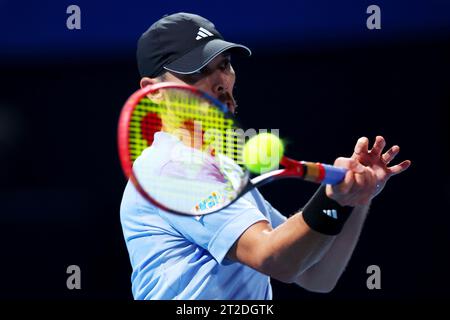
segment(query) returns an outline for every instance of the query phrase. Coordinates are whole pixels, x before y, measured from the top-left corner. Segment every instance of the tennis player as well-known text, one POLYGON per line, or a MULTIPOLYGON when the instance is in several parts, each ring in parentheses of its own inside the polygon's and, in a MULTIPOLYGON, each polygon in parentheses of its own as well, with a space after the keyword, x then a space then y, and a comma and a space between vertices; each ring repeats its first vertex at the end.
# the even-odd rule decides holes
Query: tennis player
MULTIPOLYGON (((393 146, 383 153, 386 144, 383 137, 378 136, 370 150, 368 138, 363 137, 358 140, 351 158, 337 158, 334 165, 347 168, 348 172, 343 182, 335 186, 321 186, 301 211, 287 218, 269 204, 256 189, 248 193, 232 205, 218 212, 199 217, 178 215, 165 212, 151 204, 141 196, 130 182, 126 185, 121 206, 121 221, 133 271, 131 278, 134 299, 272 299, 271 277, 287 283, 295 283, 308 290, 316 292, 329 292, 334 288, 349 260, 356 245, 372 199, 378 195, 391 177, 406 170, 410 164, 409 159, 393 166, 388 165, 399 152, 399 146, 393 146)), ((141 78, 140 87, 163 81, 171 81, 195 86, 222 101, 233 113, 236 107, 233 91, 236 76, 229 59, 234 54, 251 55, 250 50, 245 46, 225 41, 212 23, 206 19, 197 15, 185 13, 177 13, 162 18, 151 26, 138 40, 137 60, 141 78)), ((152 147, 153 166, 162 170, 178 170, 171 152, 181 142, 164 132, 157 132, 152 147)))

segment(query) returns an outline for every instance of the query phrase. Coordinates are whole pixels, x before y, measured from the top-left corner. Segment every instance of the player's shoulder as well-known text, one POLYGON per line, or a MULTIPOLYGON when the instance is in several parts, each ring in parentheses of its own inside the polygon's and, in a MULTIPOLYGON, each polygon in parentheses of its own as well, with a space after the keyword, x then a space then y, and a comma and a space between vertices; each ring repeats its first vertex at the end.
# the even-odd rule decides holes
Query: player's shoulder
POLYGON ((152 171, 156 172, 162 167, 166 164, 171 161, 173 152, 177 142, 174 138, 167 134, 163 132, 157 132, 154 136, 154 141, 152 145, 144 150, 134 162, 133 165, 133 170, 137 172, 141 170, 152 171))

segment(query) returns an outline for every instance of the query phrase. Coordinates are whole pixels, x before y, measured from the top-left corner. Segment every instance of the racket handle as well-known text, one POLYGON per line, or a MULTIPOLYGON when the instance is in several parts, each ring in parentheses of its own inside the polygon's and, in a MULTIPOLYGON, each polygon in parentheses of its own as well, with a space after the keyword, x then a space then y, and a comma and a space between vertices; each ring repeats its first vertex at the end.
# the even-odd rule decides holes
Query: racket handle
POLYGON ((338 184, 344 180, 345 175, 347 171, 347 169, 325 164, 321 164, 325 172, 325 175, 321 183, 334 185, 338 184))
POLYGON ((347 169, 326 164, 302 161, 298 161, 284 156, 279 163, 286 168, 265 173, 257 177, 253 178, 247 186, 246 191, 250 190, 251 188, 258 187, 275 180, 286 178, 298 178, 317 183, 336 185, 343 181, 347 171, 347 169))

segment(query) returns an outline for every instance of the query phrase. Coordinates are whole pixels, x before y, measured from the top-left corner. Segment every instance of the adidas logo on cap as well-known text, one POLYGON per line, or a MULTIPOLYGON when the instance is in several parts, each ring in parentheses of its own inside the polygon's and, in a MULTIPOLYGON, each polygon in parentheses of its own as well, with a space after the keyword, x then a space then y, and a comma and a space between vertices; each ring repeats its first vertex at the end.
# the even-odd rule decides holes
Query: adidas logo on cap
POLYGON ((209 37, 209 36, 213 36, 213 34, 209 31, 202 27, 200 27, 197 33, 196 41, 197 40, 198 40, 209 37))

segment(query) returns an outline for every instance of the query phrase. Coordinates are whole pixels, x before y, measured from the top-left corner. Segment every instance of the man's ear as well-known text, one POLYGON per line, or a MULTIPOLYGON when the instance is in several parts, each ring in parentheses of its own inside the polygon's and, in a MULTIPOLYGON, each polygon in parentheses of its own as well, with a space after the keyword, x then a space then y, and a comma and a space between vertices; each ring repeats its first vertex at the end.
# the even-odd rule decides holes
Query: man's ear
POLYGON ((151 85, 155 83, 156 83, 155 79, 150 78, 148 77, 143 77, 142 79, 141 77, 140 83, 140 87, 143 88, 149 85, 151 85))

